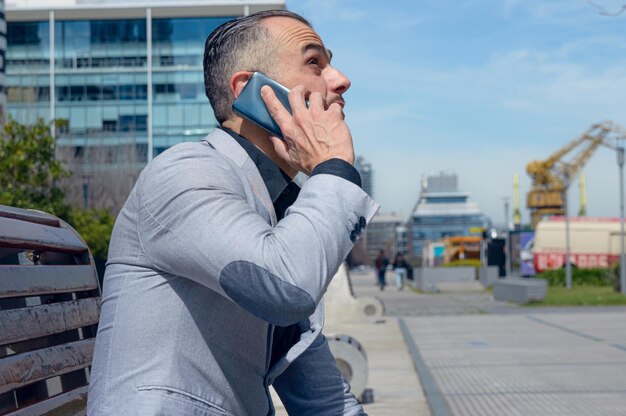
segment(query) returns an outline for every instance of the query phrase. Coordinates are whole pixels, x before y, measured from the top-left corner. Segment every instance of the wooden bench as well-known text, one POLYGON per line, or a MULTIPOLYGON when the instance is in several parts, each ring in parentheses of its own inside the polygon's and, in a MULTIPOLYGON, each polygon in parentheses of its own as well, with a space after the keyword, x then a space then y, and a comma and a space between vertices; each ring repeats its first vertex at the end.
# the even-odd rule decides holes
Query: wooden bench
POLYGON ((100 311, 100 290, 93 260, 86 244, 70 226, 54 216, 40 212, 9 207, 0 205, 0 415, 25 416, 50 414, 72 416, 85 414, 89 375, 100 311))

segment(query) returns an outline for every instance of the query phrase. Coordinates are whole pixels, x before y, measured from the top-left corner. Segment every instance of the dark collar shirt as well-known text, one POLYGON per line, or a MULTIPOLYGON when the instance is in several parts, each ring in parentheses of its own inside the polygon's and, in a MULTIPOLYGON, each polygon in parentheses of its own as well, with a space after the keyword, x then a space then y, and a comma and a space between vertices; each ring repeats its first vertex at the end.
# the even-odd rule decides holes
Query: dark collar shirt
POLYGON ((295 202, 300 191, 300 187, 284 172, 278 166, 253 144, 243 137, 229 129, 223 129, 228 133, 237 141, 246 152, 255 164, 267 188, 275 210, 278 222, 285 216, 285 210, 295 202))
MULTIPOLYGON (((278 222, 284 217, 287 210, 296 200, 300 191, 300 187, 257 147, 246 139, 230 129, 222 129, 237 141, 246 152, 255 164, 267 188, 275 210, 278 222)), ((274 330, 270 368, 299 340, 301 333, 298 324, 285 327, 275 326, 274 330)), ((332 174, 343 178, 361 187, 361 179, 357 170, 349 163, 340 159, 332 159, 319 164, 313 171, 311 176, 318 174, 332 174)))

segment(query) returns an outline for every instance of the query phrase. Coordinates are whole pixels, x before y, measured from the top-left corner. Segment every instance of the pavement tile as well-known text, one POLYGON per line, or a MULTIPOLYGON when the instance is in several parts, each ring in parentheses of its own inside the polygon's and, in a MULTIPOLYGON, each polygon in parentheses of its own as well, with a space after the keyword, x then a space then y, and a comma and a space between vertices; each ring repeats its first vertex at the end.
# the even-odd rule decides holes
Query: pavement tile
POLYGON ((626 310, 604 313, 590 313, 578 312, 518 315, 481 315, 450 317, 412 317, 405 320, 425 362, 454 415, 626 415, 626 349, 617 348, 613 344, 623 342, 626 334, 626 310))

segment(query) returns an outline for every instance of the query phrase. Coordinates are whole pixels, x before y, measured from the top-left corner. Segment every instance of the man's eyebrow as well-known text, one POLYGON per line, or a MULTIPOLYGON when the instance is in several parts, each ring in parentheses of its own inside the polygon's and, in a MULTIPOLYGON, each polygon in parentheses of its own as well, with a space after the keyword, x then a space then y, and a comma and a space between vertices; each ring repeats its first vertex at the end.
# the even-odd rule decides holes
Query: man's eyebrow
POLYGON ((331 50, 323 47, 322 45, 315 43, 309 43, 302 48, 302 54, 304 54, 310 50, 315 50, 319 52, 319 53, 327 56, 330 62, 330 59, 331 61, 333 55, 331 50))

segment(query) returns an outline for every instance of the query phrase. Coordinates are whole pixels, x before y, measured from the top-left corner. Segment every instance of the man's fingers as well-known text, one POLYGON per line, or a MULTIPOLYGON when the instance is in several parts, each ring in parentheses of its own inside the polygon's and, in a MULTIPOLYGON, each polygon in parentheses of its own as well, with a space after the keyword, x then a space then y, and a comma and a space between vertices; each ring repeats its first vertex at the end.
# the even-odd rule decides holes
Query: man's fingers
POLYGON ((324 111, 324 101, 320 92, 314 92, 310 94, 309 99, 309 109, 314 110, 320 113, 324 111))
POLYGON ((286 125, 291 118, 291 116, 287 110, 279 100, 271 87, 266 85, 261 88, 261 95, 273 119, 275 120, 279 127, 283 130, 286 125))
POLYGON ((303 112, 307 110, 305 99, 305 90, 304 86, 300 85, 291 90, 288 96, 289 103, 292 110, 292 115, 303 112))

